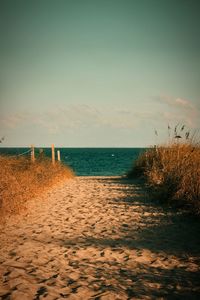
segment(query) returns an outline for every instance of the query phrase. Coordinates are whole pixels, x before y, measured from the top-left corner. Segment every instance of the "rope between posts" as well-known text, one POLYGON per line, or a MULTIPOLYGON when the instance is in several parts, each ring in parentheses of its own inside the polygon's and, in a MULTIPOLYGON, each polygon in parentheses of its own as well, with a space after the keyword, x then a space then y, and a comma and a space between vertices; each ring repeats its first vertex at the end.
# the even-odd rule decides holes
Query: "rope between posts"
POLYGON ((22 153, 14 155, 9 155, 9 157, 15 157, 18 156, 16 157, 24 155, 32 151, 32 149, 30 149, 22 153))
POLYGON ((32 151, 32 149, 30 149, 22 153, 17 155, 17 156, 21 156, 26 154, 32 151))

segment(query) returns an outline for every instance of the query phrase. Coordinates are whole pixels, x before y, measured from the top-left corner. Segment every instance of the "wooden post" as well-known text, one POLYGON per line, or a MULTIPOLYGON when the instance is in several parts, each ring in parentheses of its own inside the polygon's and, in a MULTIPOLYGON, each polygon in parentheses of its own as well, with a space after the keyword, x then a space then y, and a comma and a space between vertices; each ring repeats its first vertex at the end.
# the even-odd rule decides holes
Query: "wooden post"
POLYGON ((57 159, 60 163, 60 150, 57 150, 57 159))
POLYGON ((53 143, 52 145, 52 163, 54 166, 55 162, 55 148, 53 143))
POLYGON ((34 145, 31 145, 31 161, 34 162, 35 162, 35 156, 34 145))

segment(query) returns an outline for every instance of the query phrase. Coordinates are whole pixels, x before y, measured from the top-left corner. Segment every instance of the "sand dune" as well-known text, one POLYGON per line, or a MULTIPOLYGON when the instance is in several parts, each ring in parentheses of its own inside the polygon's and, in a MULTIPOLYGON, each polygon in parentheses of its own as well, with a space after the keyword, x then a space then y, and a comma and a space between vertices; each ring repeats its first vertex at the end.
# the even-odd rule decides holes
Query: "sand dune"
POLYGON ((199 279, 199 261, 200 245, 198 241, 200 233, 198 220, 186 219, 183 213, 176 214, 173 210, 162 208, 149 200, 146 194, 139 184, 133 184, 117 177, 79 177, 66 181, 39 198, 31 201, 26 213, 16 219, 10 219, 1 229, 0 271, 2 275, 0 285, 0 299, 24 300, 29 299, 97 299, 105 300, 118 299, 196 299, 200 296, 199 279))

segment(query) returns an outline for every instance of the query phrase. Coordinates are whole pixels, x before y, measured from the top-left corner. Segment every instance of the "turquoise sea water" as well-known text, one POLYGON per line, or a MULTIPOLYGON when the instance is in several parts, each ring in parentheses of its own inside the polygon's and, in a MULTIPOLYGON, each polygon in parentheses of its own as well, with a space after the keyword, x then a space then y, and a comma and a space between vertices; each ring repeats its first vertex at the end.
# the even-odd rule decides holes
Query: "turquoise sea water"
MULTIPOLYGON (((60 150, 61 156, 61 161, 66 164, 70 166, 78 176, 111 176, 122 175, 126 173, 131 167, 134 161, 138 156, 141 152, 145 151, 145 148, 57 148, 54 150, 60 150)), ((0 154, 19 155, 29 150, 31 148, 0 148, 0 154)), ((47 156, 51 156, 51 148, 42 148, 47 156)), ((39 153, 39 148, 35 149, 36 154, 36 158, 39 153)), ((30 156, 30 153, 24 155, 26 156, 30 156)))

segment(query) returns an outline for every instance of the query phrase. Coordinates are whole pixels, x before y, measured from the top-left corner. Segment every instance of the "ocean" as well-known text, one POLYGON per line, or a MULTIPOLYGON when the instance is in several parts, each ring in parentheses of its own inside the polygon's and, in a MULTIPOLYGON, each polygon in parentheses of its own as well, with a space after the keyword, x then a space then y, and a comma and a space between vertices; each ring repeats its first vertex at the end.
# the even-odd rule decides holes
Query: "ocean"
MULTIPOLYGON (((140 153, 144 152, 147 148, 55 148, 55 150, 60 150, 61 157, 61 161, 71 167, 74 171, 77 176, 113 176, 124 175, 128 171, 129 171, 134 161, 139 155, 140 153)), ((0 148, 0 154, 15 155, 20 155, 25 152, 31 148, 0 148)), ((51 157, 51 148, 43 148, 45 155, 51 157)), ((36 158, 40 148, 35 148, 36 158)), ((30 155, 30 153, 24 155, 30 155)))

